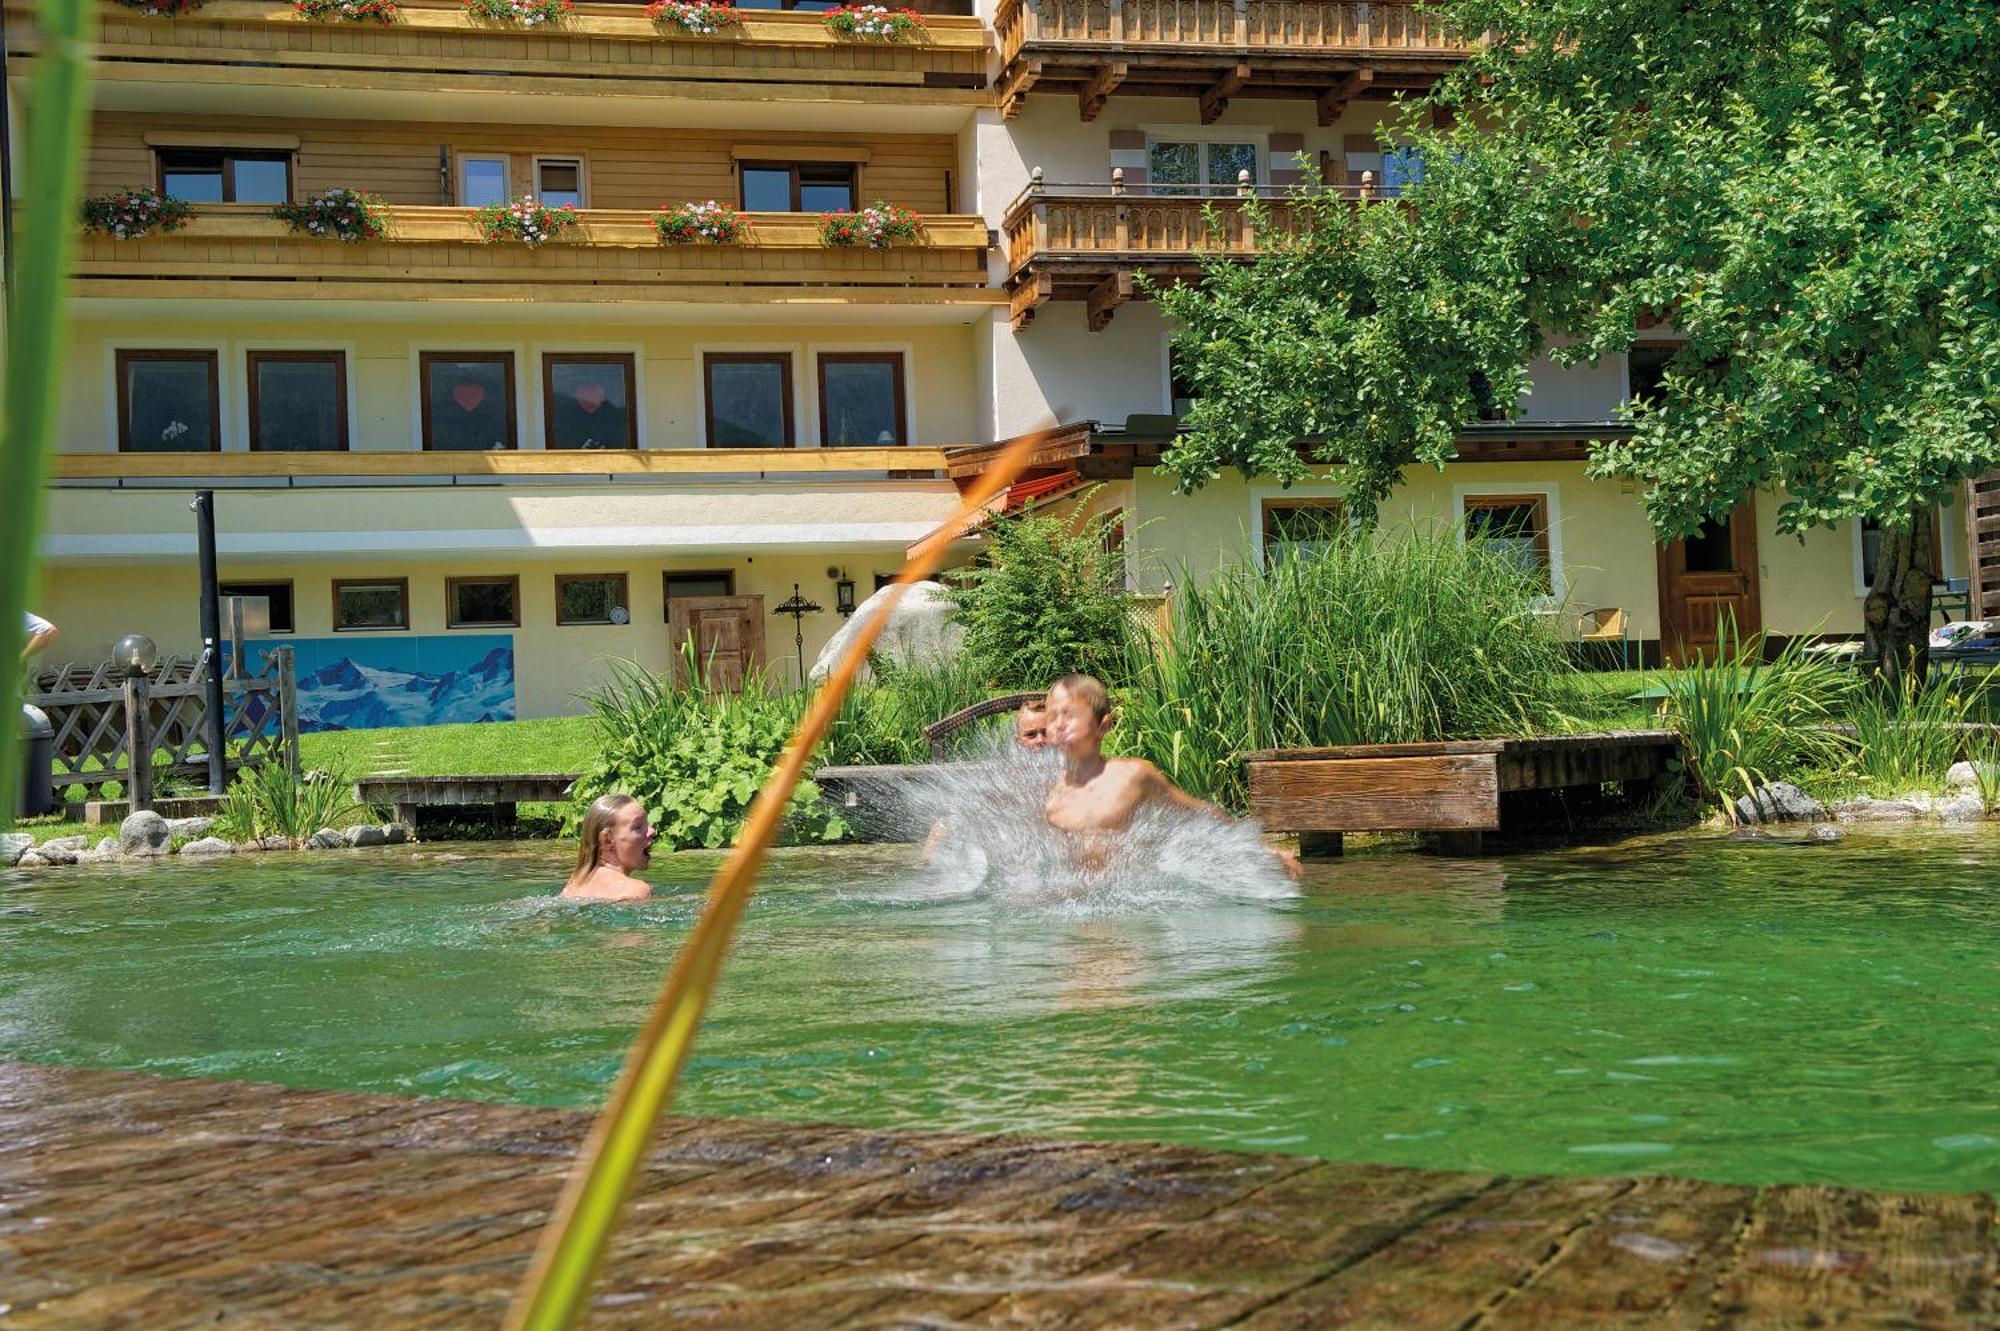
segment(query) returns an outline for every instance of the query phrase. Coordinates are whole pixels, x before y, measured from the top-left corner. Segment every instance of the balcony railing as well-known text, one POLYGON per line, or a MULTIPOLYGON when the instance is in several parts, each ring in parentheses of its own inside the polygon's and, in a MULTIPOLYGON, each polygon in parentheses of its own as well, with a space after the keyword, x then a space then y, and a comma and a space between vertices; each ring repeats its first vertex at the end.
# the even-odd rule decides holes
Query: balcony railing
MULTIPOLYGON (((803 84, 810 95, 844 85, 877 91, 901 87, 934 100, 982 101, 991 36, 962 0, 918 0, 928 26, 913 38, 889 42, 845 38, 826 31, 818 12, 743 10, 740 24, 705 37, 645 19, 642 4, 585 2, 560 23, 526 29, 474 19, 459 0, 404 0, 394 24, 298 19, 289 0, 209 0, 202 8, 168 19, 101 4, 100 77, 121 82, 175 79, 199 82, 347 85, 397 90, 484 91, 634 95, 672 93, 674 84, 700 83, 711 96, 717 84, 803 84)), ((18 49, 35 47, 32 0, 3 0, 18 49)))
POLYGON ((299 235, 255 205, 208 205, 182 231, 126 241, 95 233, 80 241, 76 268, 81 296, 207 295, 288 298, 418 294, 434 299, 522 296, 568 300, 694 300, 705 287, 847 287, 860 299, 896 299, 894 288, 916 289, 918 299, 986 300, 988 239, 983 219, 967 216, 928 216, 923 240, 883 250, 824 246, 815 215, 752 213, 746 239, 727 245, 661 245, 645 211, 585 210, 576 229, 533 250, 517 242, 485 243, 478 235, 471 208, 400 206, 393 208, 386 237, 351 244, 299 235))
POLYGON ((1189 94, 1201 97, 1204 123, 1214 119, 1237 93, 1315 97, 1336 109, 1355 96, 1423 85, 1468 53, 1469 47, 1408 0, 1001 0, 993 18, 1004 72, 1001 88, 1008 115, 1016 114, 1029 90, 1077 92, 1086 120, 1117 90, 1139 95, 1189 94))
POLYGON ((609 476, 640 481, 692 481, 724 476, 948 471, 950 455, 945 445, 904 447, 684 448, 626 450, 434 452, 413 449, 315 452, 63 453, 54 458, 54 481, 75 483, 170 482, 178 480, 287 483, 350 480, 392 484, 399 481, 449 483, 464 480, 486 483, 507 478, 590 479, 609 476))

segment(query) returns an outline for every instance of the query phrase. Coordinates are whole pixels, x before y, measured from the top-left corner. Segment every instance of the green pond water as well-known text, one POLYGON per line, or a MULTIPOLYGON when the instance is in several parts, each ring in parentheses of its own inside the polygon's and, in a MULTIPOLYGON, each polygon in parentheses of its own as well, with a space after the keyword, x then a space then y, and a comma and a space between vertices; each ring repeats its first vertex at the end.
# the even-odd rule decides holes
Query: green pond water
MULTIPOLYGON (((1515 1172, 1661 1172, 1740 1182, 1824 1182, 1906 1189, 2000 1189, 2000 834, 1976 830, 1803 846, 1697 839, 1458 861, 1395 852, 1313 867, 1298 900, 1129 909, 920 898, 908 848, 778 853, 747 919, 679 1106, 687 1111, 910 1127, 1137 1138, 1415 1165, 1515 1172)), ((650 876, 665 898, 634 908, 567 908, 551 899, 565 863, 559 846, 435 847, 119 870, 0 871, 0 1058, 331 1087, 567 1105, 596 1104, 694 916, 714 856, 661 857, 650 876)))

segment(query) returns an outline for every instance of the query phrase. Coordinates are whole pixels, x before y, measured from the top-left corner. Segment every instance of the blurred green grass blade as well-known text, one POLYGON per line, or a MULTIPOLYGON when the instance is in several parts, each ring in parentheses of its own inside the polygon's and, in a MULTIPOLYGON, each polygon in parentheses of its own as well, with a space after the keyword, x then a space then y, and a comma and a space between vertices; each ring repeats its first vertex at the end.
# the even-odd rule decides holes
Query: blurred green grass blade
POLYGON ((68 343, 68 290, 79 216, 91 75, 90 55, 83 36, 94 19, 95 5, 75 0, 40 0, 36 18, 41 48, 26 109, 30 129, 23 194, 28 201, 19 237, 4 238, 12 248, 14 287, 8 294, 4 422, 0 422, 0 827, 12 823, 20 769, 16 746, 23 615, 37 569, 47 457, 53 451, 59 418, 59 391, 68 343))

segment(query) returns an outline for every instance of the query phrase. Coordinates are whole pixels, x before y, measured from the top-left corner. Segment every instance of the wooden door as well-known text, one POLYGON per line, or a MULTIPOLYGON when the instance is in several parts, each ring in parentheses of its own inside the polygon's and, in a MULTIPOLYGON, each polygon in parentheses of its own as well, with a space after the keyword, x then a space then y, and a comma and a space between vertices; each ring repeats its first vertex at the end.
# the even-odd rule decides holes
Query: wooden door
POLYGON ((1746 502, 1721 522, 1708 522, 1695 536, 1670 542, 1658 548, 1662 652, 1669 664, 1704 658, 1714 651, 1719 625, 1732 616, 1739 641, 1761 632, 1754 505, 1746 502))
POLYGON ((668 625, 676 682, 683 687, 690 686, 682 647, 691 637, 711 691, 739 693, 747 677, 762 670, 765 663, 764 618, 762 595, 741 596, 672 598, 668 603, 668 625))

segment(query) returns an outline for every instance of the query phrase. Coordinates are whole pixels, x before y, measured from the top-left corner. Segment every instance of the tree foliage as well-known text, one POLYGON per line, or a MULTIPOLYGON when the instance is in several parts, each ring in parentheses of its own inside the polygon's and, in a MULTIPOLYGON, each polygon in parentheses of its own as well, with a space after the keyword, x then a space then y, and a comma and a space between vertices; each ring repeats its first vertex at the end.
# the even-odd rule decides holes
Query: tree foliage
POLYGON ((961 573, 949 593, 966 633, 964 651, 977 675, 990 683, 1031 688, 1044 686, 1068 672, 1082 671, 1113 682, 1122 674, 1131 619, 1123 593, 1123 564, 1114 539, 1117 512, 1089 513, 1089 495, 1068 516, 1028 513, 994 519, 988 530, 989 546, 979 561, 961 573))
POLYGON ((1865 515, 1895 530, 2000 459, 2000 6, 1952 0, 1535 0, 1448 0, 1438 8, 1462 32, 1491 34, 1479 55, 1406 116, 1401 129, 1425 162, 1424 180, 1393 204, 1357 208, 1321 191, 1296 201, 1297 238, 1246 268, 1212 264, 1204 286, 1163 293, 1181 361, 1200 395, 1166 464, 1191 489, 1231 466, 1292 481, 1322 466, 1351 486, 1350 503, 1366 518, 1412 463, 1442 465, 1485 400, 1513 403, 1528 391, 1526 365, 1539 352, 1568 365, 1626 351, 1645 326, 1667 323, 1685 343, 1667 365, 1662 392, 1629 408, 1633 432, 1593 450, 1593 474, 1637 477, 1660 534, 1685 536, 1759 489, 1781 495, 1777 526, 1786 533, 1865 515))

